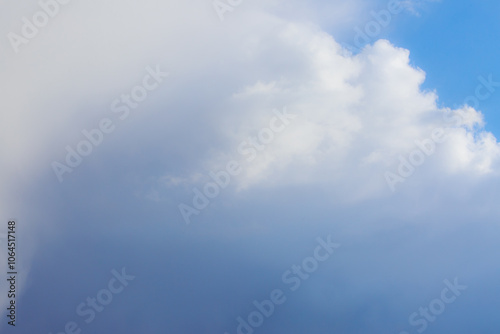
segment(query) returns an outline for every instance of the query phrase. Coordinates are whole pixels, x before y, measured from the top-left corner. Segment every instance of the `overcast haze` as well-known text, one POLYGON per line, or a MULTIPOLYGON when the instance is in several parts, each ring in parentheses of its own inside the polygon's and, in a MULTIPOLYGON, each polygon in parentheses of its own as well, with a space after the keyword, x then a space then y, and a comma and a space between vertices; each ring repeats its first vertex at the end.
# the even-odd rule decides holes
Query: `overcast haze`
POLYGON ((0 122, 1 184, 0 265, 7 274, 7 221, 16 219, 17 256, 16 327, 8 325, 8 283, 0 283, 1 333, 239 333, 336 333, 343 334, 388 333, 491 333, 500 328, 497 254, 500 250, 498 212, 500 177, 500 67, 498 63, 499 4, 493 1, 355 1, 209 0, 175 1, 28 1, 21 3, 0 1, 0 122))

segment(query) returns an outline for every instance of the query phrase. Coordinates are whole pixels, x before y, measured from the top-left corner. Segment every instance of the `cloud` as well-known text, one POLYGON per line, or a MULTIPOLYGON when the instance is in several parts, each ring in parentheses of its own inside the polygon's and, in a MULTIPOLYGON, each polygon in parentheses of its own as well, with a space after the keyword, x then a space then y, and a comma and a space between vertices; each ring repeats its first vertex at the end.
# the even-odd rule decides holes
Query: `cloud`
MULTIPOLYGON (((9 66, 1 68, 0 85, 2 92, 0 122, 5 125, 0 135, 2 212, 14 212, 23 227, 24 273, 38 273, 29 277, 32 290, 22 298, 42 302, 49 285, 63 292, 45 299, 64 309, 64 317, 51 307, 29 309, 38 320, 26 325, 38 329, 41 322, 54 331, 75 315, 71 308, 89 293, 97 291, 111 269, 129 264, 140 276, 134 302, 119 305, 136 317, 134 305, 149 305, 154 294, 154 308, 140 310, 157 315, 150 325, 153 329, 179 328, 201 315, 192 332, 207 331, 201 322, 217 318, 217 328, 232 328, 233 308, 253 299, 253 294, 276 284, 271 270, 281 271, 310 252, 304 240, 335 232, 347 251, 333 267, 317 276, 321 285, 297 294, 297 305, 333 306, 324 300, 324 291, 337 296, 339 315, 361 309, 367 300, 365 292, 370 290, 374 300, 390 287, 375 264, 387 257, 383 272, 402 266, 417 279, 432 268, 434 277, 426 277, 427 283, 452 277, 435 258, 445 241, 452 242, 457 253, 449 257, 461 265, 460 258, 474 259, 484 252, 479 246, 471 256, 462 248, 466 227, 451 240, 441 229, 481 219, 489 223, 495 221, 494 196, 498 182, 498 139, 483 129, 483 114, 467 106, 455 110, 437 106, 437 92, 421 90, 426 70, 410 65, 411 53, 383 39, 369 45, 356 55, 341 47, 333 35, 361 18, 366 8, 362 2, 318 1, 306 6, 303 1, 244 1, 221 22, 209 1, 169 2, 127 0, 102 4, 95 1, 71 2, 44 30, 19 51, 1 55, 9 66), (66 145, 75 146, 82 138, 81 130, 95 127, 104 116, 117 120, 109 104, 141 82, 146 67, 158 65, 171 74, 165 81, 60 185, 50 163, 64 160, 66 145), (220 170, 232 159, 240 160, 244 168, 206 214, 205 224, 182 225, 176 205, 190 197, 193 188, 210 180, 209 172, 220 170), (400 156, 406 157, 438 128, 446 129, 447 139, 392 195, 383 174, 397 170, 400 156), (269 127, 273 116, 285 110, 296 117, 251 161, 238 151, 239 145, 269 127), (425 252, 426 259, 415 259, 422 245, 427 245, 429 231, 441 234, 425 252), (29 270, 36 245, 40 245, 35 270, 29 270), (198 305, 212 309, 215 300, 218 307, 211 319, 198 305), (164 324, 165 302, 174 315, 164 324), (196 296, 185 297, 195 285, 196 296), (164 256, 170 267, 157 263, 164 256), (403 256, 388 246, 401 247, 403 256), (376 282, 364 278, 375 274, 376 282), (242 273, 235 282, 234 273, 242 273)), ((3 15, 2 34, 21 29, 21 17, 38 9, 34 3, 29 11, 11 3, 3 15)), ((478 277, 492 268, 485 260, 475 263, 478 277)), ((0 41, 1 50, 12 50, 6 38, 0 41)), ((404 303, 414 310, 412 295, 404 303)), ((498 232, 490 223, 488 237, 498 232)), ((397 297, 390 297, 381 304, 390 305, 397 297)), ((350 317, 342 323, 348 331, 350 317)))
MULTIPOLYGON (((289 113, 297 116, 296 120, 260 153, 256 160, 245 165, 244 171, 237 181, 239 190, 250 186, 304 184, 329 184, 345 197, 361 199, 385 195, 388 189, 383 173, 397 168, 398 156, 410 154, 417 146, 415 142, 429 138, 435 129, 446 129, 447 141, 436 148, 440 153, 428 157, 426 173, 418 176, 423 185, 432 185, 434 176, 456 173, 469 177, 495 173, 500 151, 496 138, 483 129, 483 114, 468 106, 455 110, 438 107, 436 103, 438 97, 435 92, 421 90, 426 72, 410 65, 410 52, 381 39, 358 54, 354 56, 344 49, 328 34, 313 26, 283 21, 274 25, 274 34, 265 36, 255 33, 242 37, 241 44, 245 45, 245 62, 260 73, 259 79, 253 79, 253 71, 235 74, 237 81, 244 83, 240 88, 227 87, 226 107, 216 111, 221 121, 213 126, 226 143, 223 147, 212 146, 209 155, 194 173, 202 173, 204 169, 221 170, 230 158, 242 158, 237 148, 240 144, 263 128, 270 117, 272 109, 286 107, 289 113), (451 115, 460 121, 451 123, 451 115)), ((233 64, 228 60, 223 71, 232 71, 233 64)), ((202 177, 198 182, 207 182, 202 177)))
POLYGON ((442 0, 402 0, 401 2, 405 9, 414 15, 419 16, 421 15, 420 10, 430 3, 436 2, 440 2, 442 0))

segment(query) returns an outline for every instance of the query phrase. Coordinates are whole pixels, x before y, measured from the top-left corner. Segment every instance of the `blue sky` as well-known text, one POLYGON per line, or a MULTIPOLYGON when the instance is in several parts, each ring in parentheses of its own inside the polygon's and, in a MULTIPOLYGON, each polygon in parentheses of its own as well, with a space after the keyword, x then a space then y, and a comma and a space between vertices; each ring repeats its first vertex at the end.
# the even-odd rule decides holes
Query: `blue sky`
MULTIPOLYGON (((481 83, 477 76, 500 81, 496 41, 498 4, 488 0, 479 4, 463 1, 403 1, 401 11, 365 45, 353 52, 344 46, 355 44, 356 30, 376 23, 370 13, 388 9, 388 1, 304 1, 262 0, 235 2, 127 0, 102 4, 94 1, 61 3, 49 1, 2 4, 0 31, 1 38, 0 99, 1 211, 0 238, 10 218, 18 220, 17 328, 8 325, 3 312, 0 333, 263 333, 395 333, 491 333, 498 329, 498 237, 498 187, 500 183, 499 115, 500 87, 474 109, 461 104, 481 83), (44 20, 48 21, 30 33, 29 21, 44 20)), ((0 284, 0 305, 4 310, 9 302, 7 285, 0 284)), ((0 239, 0 267, 5 269, 7 258, 5 243, 0 239)))
MULTIPOLYGON (((475 3, 464 1, 442 1, 438 3, 427 4, 419 17, 408 16, 403 20, 399 21, 397 29, 390 32, 391 41, 398 45, 411 50, 413 63, 426 71, 427 79, 424 88, 438 90, 441 102, 446 105, 461 104, 467 96, 473 95, 476 88, 479 83, 476 77, 492 75, 496 82, 500 76, 500 71, 498 63, 499 46, 496 41, 500 27, 497 14, 500 4, 494 1, 483 1, 475 3)), ((500 130, 498 126, 500 119, 497 111, 500 101, 499 94, 493 94, 491 98, 481 102, 480 109, 486 116, 486 128, 498 136, 500 130)))
MULTIPOLYGON (((405 12, 393 16, 390 25, 382 29, 380 33, 369 40, 384 38, 388 39, 396 45, 411 50, 411 62, 414 66, 422 68, 426 73, 426 82, 422 85, 423 89, 436 90, 439 95, 439 102, 444 106, 460 106, 467 97, 474 94, 476 88, 480 83, 478 76, 487 77, 492 74, 493 81, 498 82, 499 72, 497 58, 499 52, 496 37, 500 29, 496 14, 499 4, 494 1, 484 1, 477 3, 465 1, 416 1, 412 12, 405 12)), ((500 131, 498 127, 499 121, 497 110, 500 99, 499 95, 495 93, 488 98, 480 102, 479 108, 486 117, 486 129, 497 135, 500 131)), ((370 3, 370 7, 367 12, 372 11, 379 12, 387 8, 387 2, 382 1, 370 3)), ((355 35, 353 29, 347 28, 347 38, 341 37, 342 42, 353 46, 352 39, 355 35)), ((363 23, 355 26, 363 28, 363 23)))

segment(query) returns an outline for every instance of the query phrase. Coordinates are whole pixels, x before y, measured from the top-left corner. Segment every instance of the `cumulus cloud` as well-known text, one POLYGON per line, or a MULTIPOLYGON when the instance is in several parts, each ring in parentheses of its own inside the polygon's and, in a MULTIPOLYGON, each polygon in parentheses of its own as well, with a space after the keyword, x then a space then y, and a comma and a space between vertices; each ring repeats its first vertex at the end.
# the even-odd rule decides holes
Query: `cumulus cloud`
POLYGON ((244 171, 237 181, 239 189, 254 185, 307 183, 336 185, 343 195, 358 198, 380 196, 388 190, 384 172, 397 169, 398 156, 410 154, 417 147, 415 142, 430 138, 435 129, 446 129, 447 142, 438 144, 438 154, 430 156, 426 162, 430 167, 427 174, 421 176, 423 184, 434 182, 428 175, 445 175, 452 172, 459 172, 465 175, 493 173, 499 157, 499 146, 494 136, 483 129, 483 114, 468 106, 455 110, 437 107, 437 93, 422 90, 421 86, 425 79, 425 71, 410 65, 410 52, 382 39, 366 47, 361 53, 354 55, 346 51, 328 34, 312 26, 282 21, 275 26, 273 36, 260 36, 256 33, 241 40, 246 47, 247 61, 260 70, 266 79, 240 78, 246 85, 236 89, 228 88, 227 108, 223 112, 218 130, 229 144, 222 149, 215 148, 197 173, 207 168, 213 171, 222 169, 230 157, 243 160, 244 171), (258 158, 248 164, 237 148, 249 137, 256 136, 272 116, 271 109, 284 107, 297 118, 258 154, 258 158))
MULTIPOLYGON (((221 22, 210 1, 198 0, 188 2, 126 1, 103 3, 95 1, 71 2, 32 40, 15 55, 7 39, 1 39, 2 61, 0 88, 2 93, 0 121, 4 126, 0 136, 2 159, 0 200, 2 212, 15 212, 25 227, 23 259, 27 275, 36 239, 43 236, 45 241, 65 240, 70 245, 69 230, 76 228, 78 237, 106 233, 120 239, 145 221, 140 213, 131 218, 129 210, 149 212, 151 208, 140 200, 150 200, 156 205, 146 224, 164 220, 159 208, 168 201, 169 217, 178 216, 176 201, 209 179, 209 172, 221 170, 232 159, 241 161, 242 171, 231 185, 235 195, 267 190, 285 198, 294 186, 312 187, 307 194, 316 194, 318 188, 327 188, 334 197, 371 205, 370 200, 391 195, 384 174, 398 169, 399 156, 407 157, 417 146, 414 142, 430 138, 435 129, 446 129, 447 139, 412 177, 409 187, 418 187, 435 198, 480 184, 489 194, 498 180, 499 145, 495 137, 483 129, 482 113, 467 106, 454 110, 437 106, 438 93, 421 89, 426 72, 410 64, 410 52, 381 39, 353 55, 331 36, 360 20, 368 5, 361 1, 318 1, 306 7, 303 1, 246 1, 227 14, 227 19, 221 22), (51 167, 52 161, 64 161, 67 145, 74 147, 82 138, 81 130, 95 128, 104 116, 116 121, 117 129, 60 185, 51 167), (171 75, 123 124, 110 109, 110 102, 141 82, 146 67, 158 65, 171 75), (252 161, 238 149, 251 137, 258 137, 262 129, 268 128, 274 116, 285 111, 294 117, 252 161), (132 187, 138 203, 121 200, 132 187)), ((2 13, 2 35, 21 29, 22 19, 39 9, 33 0, 26 9, 23 4, 9 4, 2 13)), ((251 220, 247 227, 237 226, 230 232, 197 230, 202 235, 241 235, 249 231, 261 236, 273 228, 251 220)), ((149 234, 164 235, 163 227, 148 225, 141 243, 149 246, 149 234)), ((317 196, 307 202, 323 209, 330 207, 317 196)), ((291 239, 302 233, 301 222, 294 221, 291 239)), ((385 201, 379 205, 389 213, 393 202, 385 201)), ((406 219, 405 213, 393 213, 397 222, 406 219)), ((370 220, 361 215, 355 217, 363 224, 370 220)), ((398 187, 404 194, 408 181, 398 187)), ((426 202, 421 207, 433 209, 432 203, 426 202)), ((175 237, 180 233, 173 227, 170 231, 175 237)), ((318 212, 317 221, 327 221, 318 212)), ((238 207, 235 199, 228 207, 238 207)), ((91 258, 100 261, 100 253, 91 258)), ((270 241, 267 249, 275 247, 270 241)))

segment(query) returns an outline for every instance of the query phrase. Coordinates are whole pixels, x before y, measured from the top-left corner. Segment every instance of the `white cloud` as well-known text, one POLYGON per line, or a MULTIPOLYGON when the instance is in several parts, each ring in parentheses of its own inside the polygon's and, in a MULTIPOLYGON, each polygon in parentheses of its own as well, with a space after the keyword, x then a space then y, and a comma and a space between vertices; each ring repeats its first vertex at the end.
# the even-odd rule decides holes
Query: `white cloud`
MULTIPOLYGON (((415 142, 429 137, 435 128, 449 128, 449 142, 439 145, 437 154, 427 158, 428 170, 434 177, 457 171, 467 176, 494 172, 499 156, 499 146, 493 135, 482 130, 484 123, 481 113, 469 107, 453 111, 436 106, 437 95, 433 92, 423 91, 420 87, 425 79, 424 70, 410 66, 410 51, 393 46, 389 41, 381 40, 354 56, 346 52, 326 33, 310 26, 288 22, 282 22, 274 27, 274 36, 258 36, 260 43, 253 44, 252 57, 248 61, 253 68, 258 68, 268 80, 241 78, 243 82, 250 82, 232 94, 226 103, 231 106, 222 114, 231 120, 222 122, 219 130, 225 134, 233 149, 216 150, 205 164, 213 170, 220 170, 229 157, 239 157, 235 147, 242 141, 265 126, 263 119, 270 116, 270 109, 286 106, 291 113, 299 116, 296 121, 259 155, 259 159, 245 166, 243 176, 238 179, 238 188, 245 188, 251 185, 307 183, 328 184, 337 188, 344 196, 356 198, 378 196, 388 191, 383 172, 397 168, 398 155, 407 155, 416 148, 415 142), (442 116, 451 112, 461 115, 460 128, 451 128, 455 125, 442 116), (269 67, 274 61, 269 54, 282 59, 287 66, 269 67)), ((422 174, 424 184, 434 182, 427 174, 422 174)))

